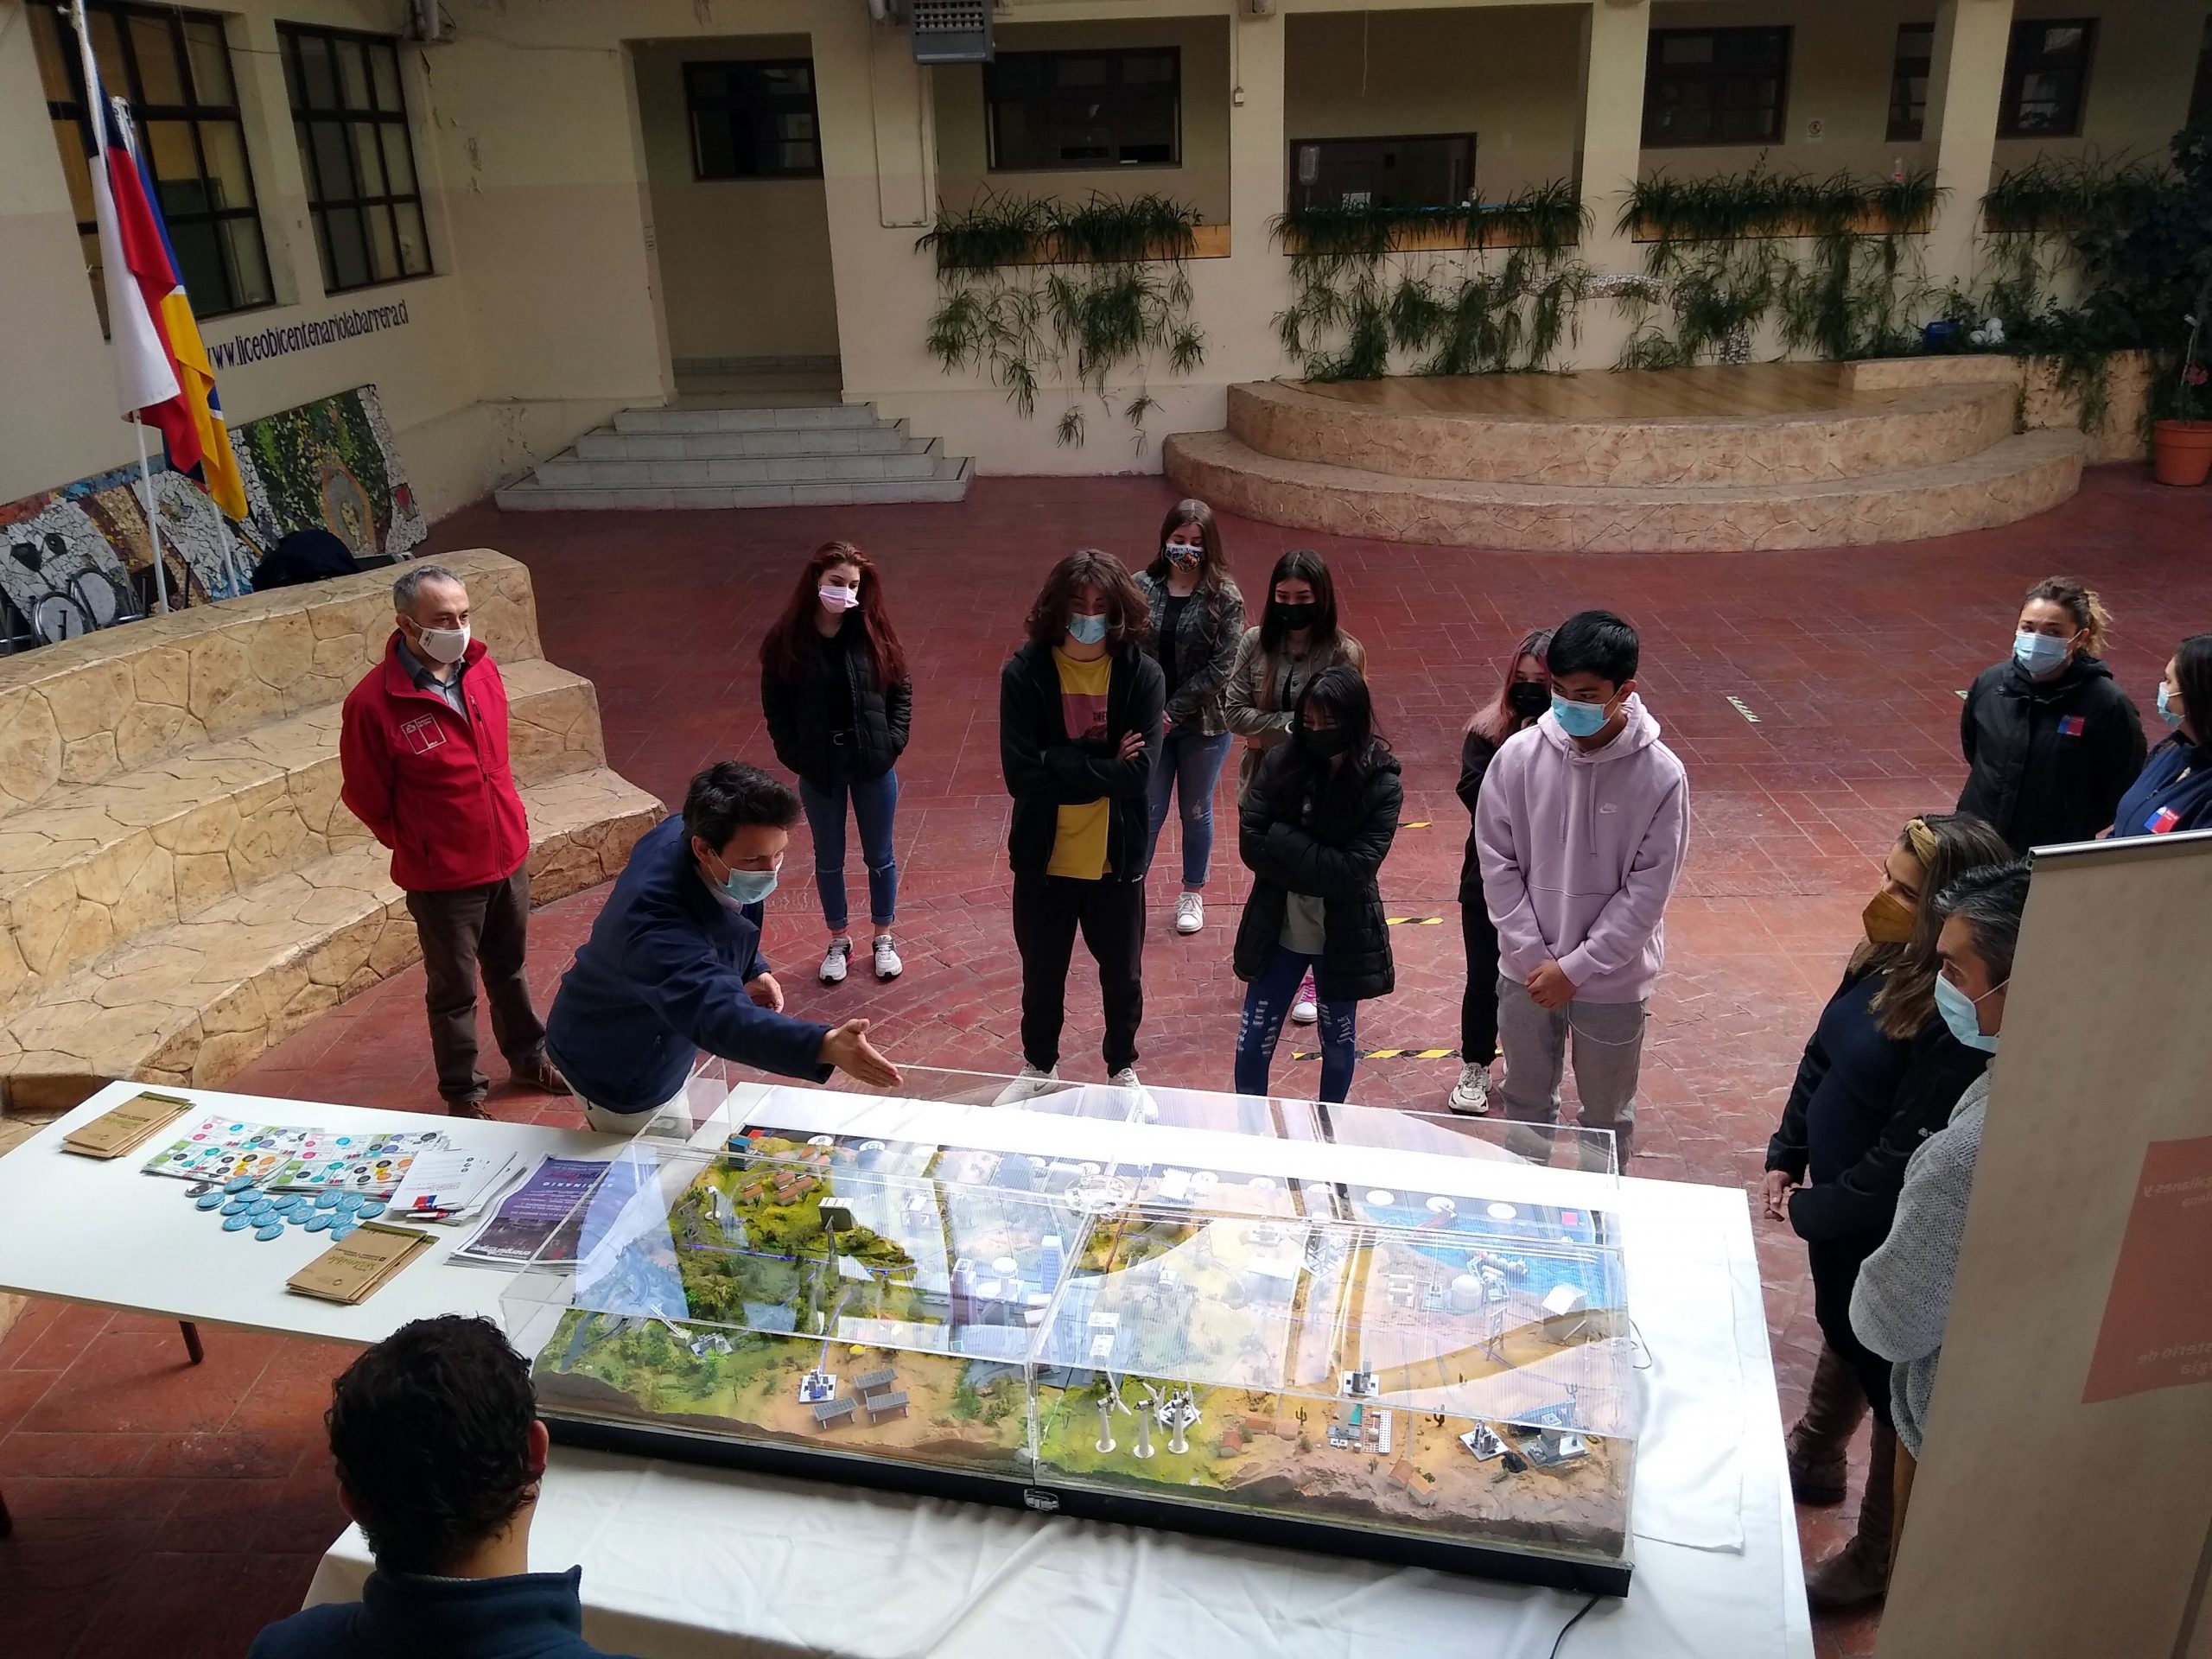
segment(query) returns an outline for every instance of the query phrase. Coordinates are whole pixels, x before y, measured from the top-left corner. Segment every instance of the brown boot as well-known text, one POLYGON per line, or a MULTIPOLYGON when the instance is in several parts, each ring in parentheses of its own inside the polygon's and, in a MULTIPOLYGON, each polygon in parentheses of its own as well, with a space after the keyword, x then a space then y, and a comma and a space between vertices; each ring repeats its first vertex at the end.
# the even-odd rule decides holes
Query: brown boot
POLYGON ((1804 1413, 1787 1438, 1787 1458, 1794 1498, 1802 1505, 1825 1506, 1840 1503, 1846 1492, 1846 1447, 1866 1410, 1865 1394, 1853 1369, 1825 1343, 1815 1368, 1804 1413))
POLYGON ((1808 1600, 1813 1607, 1829 1611, 1852 1607, 1880 1599, 1885 1592, 1890 1565, 1896 1437, 1893 1430, 1877 1421, 1873 1427, 1868 1477, 1854 1535, 1843 1548, 1815 1567, 1806 1577, 1808 1600))

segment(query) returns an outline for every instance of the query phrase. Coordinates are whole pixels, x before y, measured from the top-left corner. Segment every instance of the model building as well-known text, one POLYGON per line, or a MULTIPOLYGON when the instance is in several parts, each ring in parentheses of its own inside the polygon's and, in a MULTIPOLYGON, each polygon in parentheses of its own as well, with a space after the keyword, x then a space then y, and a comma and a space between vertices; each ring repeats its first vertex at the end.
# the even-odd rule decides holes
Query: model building
POLYGON ((1114 1513, 1187 1527, 1617 1592, 1624 1589, 1635 1414, 1618 1255, 1609 1217, 1592 1205, 1484 1198, 1480 1162, 1414 1158, 1440 1192, 1330 1179, 1330 1147, 1269 1146, 1267 1173, 1178 1159, 1178 1130, 937 1107, 931 1141, 849 1137, 758 1121, 707 1148, 640 1144, 626 1154, 667 1198, 664 1222, 586 1224, 584 1259, 566 1300, 539 1292, 513 1312, 547 1419, 564 1438, 800 1470, 891 1484, 1084 1511, 1086 1494, 1112 1495, 1114 1513), (949 1124, 1002 1143, 1008 1121, 1033 1130, 1033 1147, 963 1147, 949 1124), (1284 1174, 1286 1158, 1313 1164, 1310 1178, 1284 1174))

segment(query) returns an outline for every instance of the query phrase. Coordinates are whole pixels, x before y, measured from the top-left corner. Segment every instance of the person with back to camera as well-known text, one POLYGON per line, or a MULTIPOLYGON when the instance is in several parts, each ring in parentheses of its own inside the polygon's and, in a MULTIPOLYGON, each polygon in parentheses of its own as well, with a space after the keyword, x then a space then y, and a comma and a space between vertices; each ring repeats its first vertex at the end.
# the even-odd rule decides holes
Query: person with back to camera
POLYGON ((2069 578, 2050 577, 2031 587, 2018 616, 2012 659, 1982 671, 1968 690, 1961 717, 1961 747, 1971 771, 1956 807, 1991 823, 2018 854, 2039 845, 2090 839, 2113 823, 2115 807, 2144 765, 2145 741, 2137 711, 2102 659, 2111 620, 2096 594, 2069 578))
POLYGON ((1097 550, 1081 550, 1059 561, 1047 577, 1027 618, 1027 639, 1001 668, 1000 758, 1013 805, 1008 834, 1014 934, 1022 968, 1021 1034, 1024 1066, 997 1101, 1004 1105, 1049 1091, 1057 1084, 1066 982, 1077 931, 1097 964, 1105 1026, 1103 1056, 1112 1084, 1134 1088, 1142 1010, 1141 961, 1151 773, 1160 751, 1165 690, 1161 670, 1144 647, 1149 620, 1144 597, 1119 560, 1097 550))
POLYGON ((528 1364, 488 1319, 448 1315, 410 1322, 356 1357, 334 1382, 325 1421, 343 1510, 363 1532, 375 1562, 358 1602, 317 1605, 265 1626, 248 1649, 248 1659, 605 1659, 584 1637, 578 1566, 559 1572, 530 1571, 531 1535, 549 1453, 549 1433, 537 1418, 528 1364))
POLYGON ((895 767, 911 732, 912 683, 876 566, 849 543, 832 540, 820 547, 804 566, 786 610, 763 638, 761 690, 764 716, 779 760, 799 778, 799 792, 812 840, 817 886, 829 938, 818 978, 829 985, 846 979, 852 951, 844 864, 847 800, 859 828, 870 900, 873 971, 879 981, 898 978, 904 968, 893 939, 898 880, 893 836, 899 786, 895 767))
POLYGON ((1460 1019, 1461 1071, 1446 1102, 1453 1112, 1480 1116, 1490 1113, 1492 1086, 1491 1069, 1498 1039, 1498 936, 1484 901, 1474 821, 1483 781, 1492 759, 1507 738, 1533 725, 1550 704, 1551 680, 1544 658, 1553 633, 1541 628, 1524 636, 1510 658, 1503 683, 1497 695, 1477 709, 1463 731, 1460 774, 1455 791, 1470 815, 1470 830, 1464 854, 1459 892, 1466 968, 1460 1019))
MULTIPOLYGON (((1890 1233, 1861 1267, 1849 1304, 1852 1329, 1866 1349, 1891 1363, 1891 1403, 1897 1436, 1891 1551, 1900 1539, 1935 1383, 1990 1093, 1991 1076, 1986 1071, 1961 1095, 1947 1127, 1923 1142, 1907 1165, 1890 1233)), ((1939 893, 1937 1008, 1953 1034, 1961 1044, 1993 1054, 1997 1049, 2031 879, 2030 863, 2024 860, 1969 870, 1939 893)))
MULTIPOLYGON (((1560 625, 1548 648, 1552 705, 1534 726, 1509 738, 1491 762, 1477 804, 1477 839, 1486 903, 1500 938, 1499 1010, 1506 1116, 1521 1123, 1556 1126, 1567 1041, 1571 1034, 1582 1128, 1612 1133, 1621 1164, 1630 1158, 1648 995, 1663 959, 1663 912, 1685 857, 1689 818, 1686 773, 1635 691, 1641 648, 1634 628, 1608 611, 1583 611, 1560 625)), ((1535 1128, 1508 1143, 1531 1157, 1548 1152, 1551 1136, 1535 1128)), ((1586 1142, 1580 1155, 1593 1162, 1600 1154, 1586 1142)))
POLYGON ((900 1073, 867 1041, 868 1020, 851 1020, 833 1027, 785 1014, 784 992, 759 950, 762 906, 773 888, 800 806, 790 787, 757 766, 724 760, 693 778, 680 816, 664 820, 640 839, 563 981, 548 1020, 548 1042, 592 1127, 604 1133, 636 1134, 662 1109, 680 1101, 700 1052, 778 1074, 820 1083, 838 1070, 872 1087, 895 1086, 900 1073))
POLYGON ((1162 525, 1160 551, 1135 579, 1149 607, 1147 649, 1161 668, 1166 687, 1163 748, 1152 772, 1148 864, 1167 818, 1172 797, 1180 795, 1182 887, 1177 901, 1175 927, 1179 934, 1196 934, 1204 925, 1203 893, 1209 878, 1213 838, 1213 795, 1232 738, 1226 722, 1222 696, 1243 637, 1244 609, 1242 595, 1228 569, 1214 515, 1205 502, 1187 499, 1170 510, 1162 525))
POLYGON ((1240 1095, 1268 1095, 1270 1064, 1288 1007, 1304 976, 1313 976, 1318 993, 1322 1065, 1317 1098, 1332 1103, 1346 1100, 1356 1060, 1356 1014, 1358 1001, 1388 995, 1395 986, 1391 950, 1377 882, 1378 870, 1393 842, 1403 802, 1399 763, 1374 729, 1370 694, 1357 669, 1340 664, 1320 671, 1303 690, 1296 711, 1300 724, 1290 742, 1268 752, 1240 807, 1240 849, 1255 879, 1237 928, 1233 970, 1248 985, 1236 1051, 1235 1088, 1240 1095))
POLYGON ((1959 1043, 1936 1009, 1937 894, 1968 870, 2010 861, 2010 849, 1993 828, 1969 815, 1930 815, 1909 820, 1883 866, 1883 884, 1862 913, 1864 934, 1807 1045, 1769 1150, 1760 1197, 1768 1218, 1788 1222, 1806 1244, 1822 1347, 1803 1414, 1788 1438, 1792 1491, 1801 1503, 1834 1504, 1846 1496, 1846 1446, 1871 1407, 1876 1423, 1855 1535, 1806 1575, 1812 1605, 1840 1609, 1883 1595, 1889 1574, 1895 1446, 1889 1363, 1861 1344, 1850 1326, 1851 1294, 1860 1265, 1887 1234, 1906 1164, 1916 1147, 1947 1122, 1966 1088, 1986 1069, 1986 1052, 1959 1043))
POLYGON ((2183 640, 2164 671, 2157 703, 2158 714, 2171 733, 2151 754, 2142 772, 2118 804, 2112 834, 2122 837, 2212 828, 2212 747, 2206 743, 2208 725, 2212 725, 2212 634, 2199 634, 2183 640))
MULTIPOLYGON (((1301 549, 1283 553, 1274 566, 1259 624, 1245 629, 1224 694, 1224 714, 1230 731, 1245 739, 1237 776, 1240 808, 1265 752, 1290 740, 1301 690, 1322 671, 1342 662, 1366 675, 1368 658, 1358 640, 1339 628, 1332 576, 1318 552, 1301 549)), ((1300 1024, 1311 1024, 1317 1017, 1313 982, 1310 974, 1300 987, 1289 1017, 1300 1024)))

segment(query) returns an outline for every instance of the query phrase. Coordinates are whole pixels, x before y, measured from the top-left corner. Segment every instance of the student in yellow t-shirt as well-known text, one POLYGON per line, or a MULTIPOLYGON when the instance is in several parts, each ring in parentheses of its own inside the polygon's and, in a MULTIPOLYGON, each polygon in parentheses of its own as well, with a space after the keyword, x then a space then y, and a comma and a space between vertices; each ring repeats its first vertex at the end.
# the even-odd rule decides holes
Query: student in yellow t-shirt
POLYGON ((1014 936, 1023 969, 1021 1033, 1025 1065, 1001 1103, 1046 1092, 1056 1080, 1067 976, 1078 931, 1097 965, 1106 1027, 1102 1054, 1111 1082, 1133 1087, 1142 1005, 1141 975, 1150 776, 1161 747, 1165 684, 1160 667, 1144 648, 1148 626, 1147 604, 1126 569, 1109 554, 1084 549, 1058 562, 1027 618, 1028 639, 1001 670, 1001 766, 1014 804, 1008 839, 1014 936))

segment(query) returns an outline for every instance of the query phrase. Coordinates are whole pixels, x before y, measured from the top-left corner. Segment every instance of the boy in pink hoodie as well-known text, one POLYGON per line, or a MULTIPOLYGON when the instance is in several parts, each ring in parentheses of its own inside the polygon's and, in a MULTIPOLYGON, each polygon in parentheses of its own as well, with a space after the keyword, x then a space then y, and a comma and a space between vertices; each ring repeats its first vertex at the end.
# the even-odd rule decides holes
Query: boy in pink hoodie
POLYGON ((1505 1116, 1524 1122, 1557 1124, 1567 1039, 1571 1033, 1582 1128, 1613 1131, 1623 1163, 1629 1156, 1648 993, 1663 959, 1663 909, 1682 866, 1688 826, 1687 776, 1680 760, 1659 741, 1659 726, 1634 694, 1640 644, 1631 626, 1606 611, 1575 614, 1555 632, 1548 652, 1554 706, 1533 726, 1510 738, 1492 760, 1478 799, 1475 835, 1486 906, 1500 937, 1499 1007, 1505 1116))

